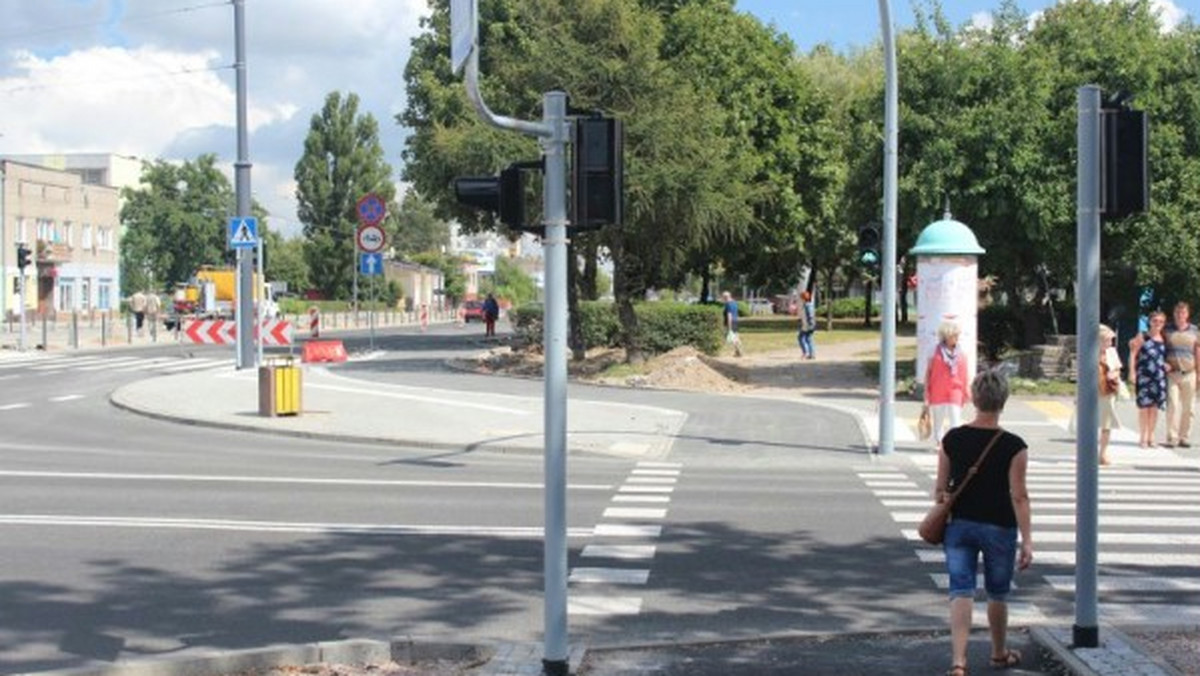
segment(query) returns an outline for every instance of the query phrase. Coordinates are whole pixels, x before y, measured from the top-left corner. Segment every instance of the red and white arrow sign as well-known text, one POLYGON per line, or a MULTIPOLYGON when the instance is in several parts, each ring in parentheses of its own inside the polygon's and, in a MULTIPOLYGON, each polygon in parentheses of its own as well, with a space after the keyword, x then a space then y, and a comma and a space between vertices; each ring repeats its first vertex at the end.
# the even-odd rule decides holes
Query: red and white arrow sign
MULTIPOLYGON (((183 332, 191 342, 201 344, 234 344, 237 338, 237 321, 217 319, 218 320, 193 320, 186 323, 183 332)), ((258 334, 261 338, 263 345, 280 346, 292 344, 293 325, 288 321, 280 319, 269 319, 263 321, 258 334)))
POLYGON ((278 319, 269 319, 263 321, 259 333, 263 345, 272 346, 280 346, 292 344, 292 334, 293 330, 292 325, 289 321, 278 319))
POLYGON ((236 339, 236 322, 229 320, 219 320, 193 320, 187 323, 184 333, 192 342, 202 344, 232 344, 236 339))

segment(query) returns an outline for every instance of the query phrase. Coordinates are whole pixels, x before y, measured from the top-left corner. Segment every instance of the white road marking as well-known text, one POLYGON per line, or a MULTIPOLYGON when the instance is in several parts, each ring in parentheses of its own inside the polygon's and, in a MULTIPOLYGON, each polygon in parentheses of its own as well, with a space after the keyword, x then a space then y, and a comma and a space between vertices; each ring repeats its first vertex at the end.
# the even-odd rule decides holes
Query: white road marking
POLYGON ((574 583, 622 584, 631 585, 647 585, 650 570, 644 569, 596 568, 575 568, 570 573, 568 581, 574 583))
POLYGON ((139 364, 127 365, 112 370, 116 372, 126 372, 153 368, 162 366, 168 363, 176 363, 180 361, 180 357, 161 357, 142 360, 139 364))
POLYGON ((84 398, 84 395, 78 394, 71 394, 65 395, 57 396, 49 398, 49 401, 58 403, 76 400, 84 398))
MULTIPOLYGON (((1196 566, 1200 556, 1194 553, 1167 553, 1098 551, 1099 565, 1108 566, 1187 567, 1196 566)), ((1072 567, 1076 566, 1075 551, 1046 551, 1035 548, 1034 565, 1054 565, 1072 567)), ((919 560, 928 563, 944 563, 944 551, 930 547, 916 550, 919 560)))
POLYGON ((677 477, 681 474, 681 470, 671 469, 635 469, 630 474, 634 476, 664 476, 677 477))
MULTIPOLYGON (((1175 527, 1193 529, 1200 529, 1200 517, 1133 516, 1121 515, 1101 515, 1099 519, 1100 528, 1109 527, 1119 528, 1124 527, 1175 527)), ((1075 515, 1069 514, 1048 515, 1044 514, 1039 514, 1033 518, 1037 526, 1054 525, 1073 525, 1077 522, 1075 515)), ((920 523, 925 516, 926 512, 892 512, 892 518, 899 523, 920 523)), ((1037 540, 1043 540, 1040 528, 1037 540)))
POLYGON ((64 369, 68 367, 72 368, 76 366, 103 361, 106 357, 94 357, 61 358, 50 361, 42 365, 30 367, 30 370, 37 371, 44 371, 56 369, 64 369))
POLYGON ((661 536, 662 527, 655 525, 602 524, 599 524, 594 527, 593 534, 598 537, 633 537, 656 538, 661 536))
MULTIPOLYGON (((0 515, 0 524, 19 526, 64 526, 199 530, 320 534, 416 535, 493 537, 502 538, 542 538, 544 531, 543 527, 495 526, 417 525, 403 524, 367 524, 263 521, 140 517, 111 517, 68 515, 10 515, 0 515)), ((580 538, 590 536, 590 530, 583 528, 568 529, 568 537, 580 538)))
MULTIPOLYGON (((949 573, 931 573, 930 576, 937 588, 945 590, 949 588, 949 573)), ((976 579, 976 587, 980 589, 984 588, 984 582, 985 578, 983 574, 979 572, 976 579)), ((1010 584, 1013 589, 1017 588, 1015 581, 1010 584)))
POLYGON ((581 553, 582 558, 608 558, 628 560, 650 559, 654 557, 656 552, 656 545, 610 545, 590 544, 585 546, 581 553))
POLYGON ((682 469, 682 463, 665 462, 655 461, 639 461, 636 467, 651 468, 659 468, 682 469))
POLYGON ((906 489, 904 490, 896 489, 873 490, 874 494, 879 497, 915 497, 919 496, 929 498, 931 497, 931 492, 927 490, 915 489, 906 489))
MULTIPOLYGON (((24 477, 29 478, 152 481, 209 482, 315 485, 437 487, 542 490, 544 484, 532 482, 491 482, 360 479, 341 479, 294 477, 264 477, 216 475, 154 474, 120 473, 82 473, 39 471, 0 470, 0 477, 24 477)), ((613 487, 608 484, 568 484, 567 489, 585 491, 609 491, 613 487)))
POLYGON ((677 483, 677 478, 657 477, 630 477, 625 482, 629 484, 673 484, 677 483))
POLYGON ((903 480, 873 480, 869 479, 864 481, 865 485, 870 488, 910 488, 916 486, 915 482, 907 479, 903 480))
POLYGON ((8 404, 4 405, 0 405, 0 411, 15 410, 29 407, 31 404, 23 402, 19 402, 17 403, 8 404))
POLYGON ((622 495, 618 494, 613 497, 611 501, 621 503, 669 503, 671 498, 667 496, 651 495, 622 495))
POLYGON ((1145 603, 1147 604, 1100 604, 1099 611, 1100 618, 1109 623, 1119 625, 1193 626, 1200 624, 1200 606, 1192 605, 1145 603))
POLYGON ((129 363, 142 361, 142 357, 123 357, 119 358, 113 358, 106 360, 102 363, 83 366, 74 369, 74 370, 84 372, 108 369, 119 366, 127 366, 129 363))
MULTIPOLYGON (((190 359, 178 364, 155 369, 157 371, 163 373, 173 373, 185 371, 209 369, 216 368, 222 366, 231 366, 235 364, 234 360, 224 359, 190 359)), ((306 385, 306 387, 311 387, 311 385, 306 385)))
POLYGON ((568 599, 568 615, 636 615, 641 611, 642 599, 638 597, 589 596, 572 595, 568 599))
MULTIPOLYGON (((1108 592, 1148 591, 1159 592, 1193 592, 1200 591, 1200 579, 1171 578, 1156 576, 1133 576, 1129 577, 1101 575, 1097 577, 1097 592, 1108 592)), ((1060 575, 1045 575, 1045 579, 1056 591, 1075 592, 1075 576, 1060 575)))
POLYGON ((505 407, 488 404, 475 403, 458 399, 447 399, 415 394, 410 394, 388 390, 372 390, 319 383, 306 383, 305 388, 365 394, 369 394, 374 397, 383 397, 424 402, 444 405, 456 408, 469 408, 512 415, 528 416, 536 413, 541 414, 540 408, 536 411, 505 407))
MULTIPOLYGON (((1193 512, 1200 513, 1200 505, 1168 504, 1147 504, 1132 501, 1125 503, 1107 503, 1103 502, 1098 506, 1101 514, 1108 512, 1156 512, 1179 513, 1193 512)), ((1043 514, 1047 512, 1075 512, 1076 506, 1075 502, 1065 501, 1061 502, 1044 500, 1036 502, 1037 515, 1035 519, 1040 525, 1043 521, 1043 514)), ((924 499, 885 499, 880 501, 883 506, 891 508, 929 508, 932 504, 932 498, 924 499)))
POLYGON ((859 477, 865 480, 871 479, 888 480, 894 480, 909 479, 908 475, 900 472, 878 471, 868 471, 864 470, 856 472, 859 477))
POLYGON ((672 493, 674 490, 674 486, 635 486, 623 485, 617 490, 621 493, 672 493))
MULTIPOLYGON (((1100 544, 1114 545, 1118 544, 1127 545, 1200 545, 1200 535, 1185 535, 1173 533, 1124 533, 1100 532, 1097 539, 1100 544)), ((1073 532, 1052 531, 1039 531, 1035 540, 1040 543, 1075 543, 1075 536, 1073 532)), ((921 540, 916 530, 902 530, 904 536, 910 540, 921 540)), ((1200 554, 1193 554, 1194 561, 1200 561, 1200 554)))
POLYGON ((603 513, 604 518, 656 519, 661 519, 666 517, 667 509, 625 507, 608 507, 603 513))

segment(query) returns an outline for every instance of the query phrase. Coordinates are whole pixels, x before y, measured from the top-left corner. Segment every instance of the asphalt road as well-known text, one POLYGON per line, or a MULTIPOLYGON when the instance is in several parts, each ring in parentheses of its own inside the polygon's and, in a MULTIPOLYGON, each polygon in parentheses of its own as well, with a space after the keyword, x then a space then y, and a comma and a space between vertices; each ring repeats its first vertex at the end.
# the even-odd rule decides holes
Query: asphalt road
MULTIPOLYGON (((353 637, 539 641, 542 627, 541 458, 535 455, 445 451, 292 439, 165 423, 116 410, 106 396, 122 383, 191 365, 231 369, 229 349, 165 347, 77 356, 68 364, 0 363, 0 662, 0 673, 23 672, 149 656, 353 637)), ((648 460, 579 455, 569 460, 568 512, 572 640, 598 645, 753 636, 782 631, 890 631, 944 626, 945 598, 929 577, 939 566, 919 558, 876 486, 898 480, 926 490, 928 469, 906 457, 871 458, 854 418, 838 410, 791 401, 571 386, 572 396, 656 405, 688 412, 688 419, 668 458, 648 460)), ((445 368, 444 359, 482 346, 475 329, 442 328, 376 334, 376 345, 389 353, 337 367, 340 373, 363 380, 538 396, 541 381, 465 375, 445 368)), ((1037 575, 1018 579, 1020 601, 1059 617, 1070 617, 1070 602, 1037 575)), ((366 346, 366 332, 344 337, 352 351, 366 346)), ((1196 594, 1162 593, 1160 597, 1192 601, 1196 594)))

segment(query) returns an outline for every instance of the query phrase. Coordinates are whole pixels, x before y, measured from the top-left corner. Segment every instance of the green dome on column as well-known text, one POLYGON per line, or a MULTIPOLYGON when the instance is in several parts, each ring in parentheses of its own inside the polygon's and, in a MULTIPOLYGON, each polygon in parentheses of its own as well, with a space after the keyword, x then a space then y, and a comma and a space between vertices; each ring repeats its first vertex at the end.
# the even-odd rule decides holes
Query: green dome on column
POLYGON ((909 255, 981 255, 986 252, 979 244, 974 234, 968 226, 947 216, 943 219, 930 224, 923 229, 914 247, 909 251, 909 255))

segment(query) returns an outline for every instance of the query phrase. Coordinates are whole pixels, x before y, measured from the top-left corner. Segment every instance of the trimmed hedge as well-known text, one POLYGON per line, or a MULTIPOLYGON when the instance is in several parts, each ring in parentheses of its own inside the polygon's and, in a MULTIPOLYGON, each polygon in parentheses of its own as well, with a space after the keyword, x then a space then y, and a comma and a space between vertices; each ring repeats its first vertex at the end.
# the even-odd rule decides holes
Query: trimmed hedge
MULTIPOLYGON (((661 353, 687 344, 707 354, 715 354, 720 348, 724 339, 724 330, 722 326, 722 305, 703 305, 667 302, 647 302, 635 304, 639 327, 638 344, 649 353, 661 353)), ((607 301, 588 301, 579 303, 582 323, 582 332, 586 347, 614 347, 620 344, 620 322, 615 304, 607 301)), ((543 309, 542 305, 526 305, 511 311, 509 317, 518 336, 531 343, 541 342, 543 309)))

